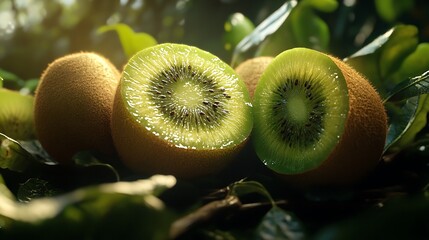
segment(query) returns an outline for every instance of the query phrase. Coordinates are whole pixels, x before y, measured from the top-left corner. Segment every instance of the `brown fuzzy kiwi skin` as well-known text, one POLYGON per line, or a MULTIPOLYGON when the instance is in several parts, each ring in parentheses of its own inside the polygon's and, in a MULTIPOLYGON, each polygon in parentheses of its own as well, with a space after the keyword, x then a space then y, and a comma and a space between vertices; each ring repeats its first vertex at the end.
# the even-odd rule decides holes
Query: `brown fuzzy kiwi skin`
POLYGON ((387 130, 387 115, 381 98, 372 85, 360 74, 346 63, 332 56, 329 56, 341 70, 347 82, 349 98, 349 108, 348 117, 345 124, 345 131, 341 137, 339 142, 328 158, 317 168, 301 174, 293 175, 279 175, 287 184, 293 187, 300 188, 331 187, 341 187, 352 186, 358 184, 366 178, 378 165, 382 155, 386 138, 387 130))
POLYGON ((253 99, 254 92, 259 79, 269 64, 274 58, 270 56, 260 56, 258 57, 252 58, 245 61, 239 64, 235 69, 236 73, 242 78, 245 83, 247 88, 248 88, 251 99, 253 99))
POLYGON ((112 155, 116 152, 111 138, 110 125, 114 96, 120 77, 120 73, 110 61, 97 53, 89 52, 81 52, 64 56, 53 61, 42 74, 40 82, 35 94, 35 108, 34 112, 37 137, 44 148, 58 163, 71 163, 72 156, 78 151, 93 150, 108 155, 112 155))
POLYGON ((119 85, 116 93, 114 104, 114 111, 112 117, 112 134, 115 145, 120 158, 125 165, 134 172, 145 174, 170 174, 182 179, 193 179, 217 174, 235 159, 236 157, 246 145, 247 140, 243 141, 242 143, 228 149, 202 150, 190 149, 175 147, 168 142, 161 139, 151 132, 141 126, 127 110, 121 95, 121 85, 119 85))

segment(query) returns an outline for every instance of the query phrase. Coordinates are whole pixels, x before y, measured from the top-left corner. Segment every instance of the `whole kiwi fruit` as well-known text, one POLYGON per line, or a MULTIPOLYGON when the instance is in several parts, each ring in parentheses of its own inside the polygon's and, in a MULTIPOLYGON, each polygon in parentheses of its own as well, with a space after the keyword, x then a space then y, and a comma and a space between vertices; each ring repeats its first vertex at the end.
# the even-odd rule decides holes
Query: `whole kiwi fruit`
POLYGON ((33 111, 34 105, 34 97, 30 95, 24 95, 16 91, 0 88, 0 132, 16 140, 31 140, 36 138, 35 134, 34 119, 33 111))
POLYGON ((35 94, 35 108, 34 112, 36 132, 40 143, 55 160, 61 163, 70 163, 73 156, 76 152, 89 150, 110 156, 115 153, 113 142, 111 137, 110 126, 114 96, 120 77, 120 73, 110 61, 99 54, 91 52, 81 52, 67 55, 57 59, 51 63, 43 73, 35 94))
POLYGON ((253 99, 254 92, 260 77, 261 77, 263 73, 268 65, 273 59, 273 57, 269 56, 257 56, 259 57, 251 58, 239 64, 235 69, 236 73, 243 79, 249 91, 250 97, 253 99))
POLYGON ((300 187, 343 186, 356 184, 372 171, 378 163, 382 155, 386 137, 387 127, 387 118, 383 103, 379 95, 369 82, 357 72, 341 60, 317 51, 305 48, 294 48, 279 54, 269 65, 261 77, 255 91, 254 100, 254 127, 253 138, 256 153, 263 162, 279 176, 292 186, 300 187))
POLYGON ((215 174, 230 163, 245 145, 252 129, 253 122, 252 115, 252 108, 248 91, 244 83, 231 67, 212 54, 195 47, 181 44, 165 43, 141 51, 131 58, 124 68, 120 83, 115 97, 112 120, 112 136, 120 158, 126 166, 137 172, 149 174, 171 174, 177 177, 190 179, 215 174))

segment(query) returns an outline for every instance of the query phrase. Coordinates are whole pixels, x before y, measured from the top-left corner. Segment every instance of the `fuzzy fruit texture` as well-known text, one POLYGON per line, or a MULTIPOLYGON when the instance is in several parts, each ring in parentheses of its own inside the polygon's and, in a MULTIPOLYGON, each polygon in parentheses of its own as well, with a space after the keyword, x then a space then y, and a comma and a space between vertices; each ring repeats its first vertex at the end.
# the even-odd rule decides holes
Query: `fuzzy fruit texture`
MULTIPOLYGON (((339 78, 341 82, 345 80, 347 93, 345 97, 348 98, 348 111, 344 123, 344 129, 339 136, 338 142, 334 145, 329 144, 328 148, 333 148, 327 152, 324 143, 316 142, 316 147, 327 153, 327 157, 316 166, 301 172, 293 173, 275 173, 290 186, 303 188, 312 187, 319 187, 348 186, 359 183, 377 166, 383 152, 387 131, 387 117, 382 100, 379 95, 373 87, 365 78, 344 62, 334 57, 319 53, 313 50, 299 49, 294 49, 295 52, 306 51, 314 55, 307 55, 310 56, 324 58, 324 64, 334 64, 338 67, 340 72, 333 70, 336 74, 343 74, 339 78), (321 54, 328 57, 324 57, 321 54)), ((314 61, 310 67, 315 69, 319 68, 323 68, 323 65, 317 65, 319 61, 314 61)), ((294 64, 298 61, 313 61, 304 59, 298 60, 296 58, 288 60, 294 64)), ((324 129, 331 123, 327 120, 324 124, 324 129)), ((339 97, 344 98, 344 95, 334 95, 330 97, 339 97)), ((301 70, 302 66, 296 66, 301 70)), ((311 69, 305 68, 307 72, 311 69)), ((255 98, 260 96, 255 95, 255 98)))
POLYGON ((349 93, 349 110, 348 117, 346 121, 344 134, 341 136, 340 141, 328 158, 322 165, 315 169, 295 176, 285 176, 286 180, 299 186, 344 186, 356 184, 363 180, 366 176, 374 170, 382 156, 387 133, 387 115, 381 98, 372 85, 360 74, 350 66, 344 62, 334 57, 329 56, 341 70, 345 77, 349 93))
POLYGON ((42 145, 51 156, 60 163, 70 163, 73 155, 78 151, 91 150, 110 155, 115 152, 110 130, 110 122, 114 96, 120 76, 119 72, 109 60, 98 54, 89 52, 83 52, 64 56, 51 63, 43 73, 38 87, 35 94, 35 109, 34 114, 37 137, 42 145))
POLYGON ((171 174, 181 178, 190 179, 214 174, 229 164, 244 146, 250 134, 252 127, 252 118, 250 98, 244 83, 237 75, 232 68, 218 58, 207 52, 192 46, 176 44, 162 44, 157 46, 143 50, 130 59, 125 67, 115 98, 112 120, 112 134, 120 159, 133 171, 146 174, 171 174))
POLYGON ((259 56, 261 57, 257 57, 249 59, 239 64, 235 69, 236 73, 243 79, 249 91, 250 97, 253 99, 254 92, 259 79, 265 70, 268 65, 273 59, 273 57, 269 56, 259 56))

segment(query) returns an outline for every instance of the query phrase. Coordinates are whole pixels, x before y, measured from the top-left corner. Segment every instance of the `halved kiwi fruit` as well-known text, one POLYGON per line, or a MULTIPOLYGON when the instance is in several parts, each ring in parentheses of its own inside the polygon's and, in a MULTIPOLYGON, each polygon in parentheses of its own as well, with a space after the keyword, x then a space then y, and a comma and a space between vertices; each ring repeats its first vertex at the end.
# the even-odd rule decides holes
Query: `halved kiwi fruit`
POLYGON ((386 137, 387 119, 383 104, 378 94, 368 81, 343 62, 335 58, 314 50, 303 48, 295 48, 286 51, 277 56, 266 69, 259 81, 254 96, 254 119, 255 123, 253 135, 255 150, 260 159, 271 169, 292 183, 304 186, 337 185, 344 185, 356 183, 372 170, 378 163, 382 153, 386 137))
POLYGON ((16 140, 30 140, 36 138, 35 134, 34 119, 33 111, 34 103, 34 97, 30 95, 23 95, 16 91, 1 88, 0 91, 0 132, 16 140))
POLYGON ((35 108, 34 113, 36 130, 39 141, 49 154, 57 161, 61 163, 72 163, 72 157, 77 152, 90 150, 107 155, 114 155, 115 151, 110 130, 110 123, 114 97, 120 76, 119 72, 110 61, 97 53, 89 52, 81 52, 67 55, 57 59, 51 63, 43 73, 35 95, 35 108))
POLYGON ((112 136, 119 155, 123 162, 134 171, 151 174, 155 173, 170 174, 183 178, 193 178, 217 172, 229 163, 244 145, 250 134, 253 124, 250 99, 246 86, 232 68, 215 56, 196 47, 178 44, 165 43, 143 50, 132 57, 125 66, 115 99, 112 120, 112 136))

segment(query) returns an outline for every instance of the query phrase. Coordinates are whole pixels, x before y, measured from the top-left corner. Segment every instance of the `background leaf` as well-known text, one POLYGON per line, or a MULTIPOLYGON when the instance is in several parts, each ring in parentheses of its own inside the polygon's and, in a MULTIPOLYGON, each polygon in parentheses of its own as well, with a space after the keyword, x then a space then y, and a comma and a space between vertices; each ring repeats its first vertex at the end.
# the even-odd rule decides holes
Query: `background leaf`
POLYGON ((262 240, 276 239, 293 240, 298 240, 305 239, 304 229, 301 223, 293 214, 289 213, 278 207, 274 206, 268 211, 262 219, 259 225, 255 231, 255 239, 262 240))
POLYGON ((395 21, 400 15, 412 9, 414 2, 413 0, 375 0, 375 6, 380 17, 386 21, 391 22, 395 21))
POLYGON ((129 58, 139 51, 157 44, 157 42, 154 37, 146 33, 141 32, 136 34, 128 25, 124 24, 115 24, 113 25, 108 25, 100 27, 98 30, 99 33, 104 33, 104 32, 113 30, 116 31, 119 37, 121 44, 126 55, 129 58))
POLYGON ((229 186, 230 191, 229 194, 239 197, 248 194, 252 193, 256 193, 261 195, 269 200, 272 205, 276 205, 272 197, 266 188, 260 183, 256 181, 240 181, 235 183, 234 183, 229 186))
POLYGON ((94 168, 102 168, 106 169, 111 172, 111 174, 116 181, 120 181, 120 177, 118 172, 114 167, 109 164, 102 162, 95 157, 89 152, 83 151, 85 152, 80 152, 74 155, 73 158, 77 166, 87 167, 94 168))
POLYGON ((275 56, 287 49, 295 47, 305 47, 315 49, 321 51, 327 51, 330 40, 330 31, 326 22, 315 13, 315 10, 327 12, 332 12, 337 8, 338 4, 336 1, 328 0, 321 1, 303 0, 298 3, 290 12, 290 13, 279 28, 273 34, 269 35, 263 43, 257 48, 256 56, 275 56))
POLYGON ((422 75, 429 70, 429 58, 426 56, 429 56, 429 43, 420 43, 417 47, 414 52, 410 54, 405 58, 397 70, 390 74, 388 78, 391 82, 394 87, 396 83, 399 84, 405 80, 405 79, 409 79, 416 76, 422 75))
POLYGON ((0 168, 7 169, 18 172, 22 172, 26 170, 32 163, 31 159, 31 155, 24 149, 22 147, 18 142, 11 138, 1 133, 0 134, 0 168))
POLYGON ((228 51, 232 51, 242 39, 248 35, 253 31, 255 27, 251 20, 245 16, 241 13, 233 13, 224 24, 224 28, 225 32, 224 31, 223 38, 224 48, 228 51))
POLYGON ((77 239, 94 238, 105 239, 109 238, 116 239, 123 237, 127 239, 167 239, 168 231, 172 216, 157 196, 164 191, 174 186, 176 179, 171 176, 156 175, 150 178, 133 182, 121 182, 82 188, 66 194, 55 197, 35 199, 27 203, 18 203, 0 195, 0 221, 0 238, 5 239, 22 239, 30 237, 36 239, 77 239))
POLYGON ((256 50, 259 45, 269 36, 276 32, 285 21, 288 17, 292 10, 299 2, 292 0, 283 4, 279 9, 274 12, 257 26, 252 33, 251 33, 241 41, 239 42, 237 46, 234 50, 231 62, 231 66, 235 67, 236 66, 243 61, 248 58, 254 56, 256 50))
POLYGON ((429 111, 429 95, 425 94, 426 95, 420 95, 417 108, 414 116, 412 121, 410 121, 409 125, 405 128, 403 132, 396 141, 392 142, 393 146, 392 145, 393 150, 398 151, 412 145, 417 135, 427 124, 427 115, 429 111))
POLYGON ((17 197, 18 201, 23 202, 28 202, 34 199, 38 198, 47 197, 51 197, 57 194, 58 190, 47 181, 42 179, 36 178, 31 178, 26 181, 27 182, 22 183, 19 189, 18 188, 17 197))
MULTIPOLYGON (((399 82, 394 83, 390 77, 400 66, 407 56, 413 52, 417 47, 418 41, 417 30, 415 26, 407 25, 398 25, 388 31, 349 57, 344 60, 351 65, 362 74, 375 86, 382 97, 386 97, 388 92, 399 82)), ((416 76, 422 73, 416 73, 411 76, 416 76)))
POLYGON ((416 116, 419 104, 418 104, 420 96, 410 98, 402 102, 398 103, 386 103, 385 106, 387 110, 389 118, 389 123, 387 136, 384 150, 388 152, 389 148, 392 152, 391 146, 401 138, 410 127, 412 123, 416 116))
POLYGON ((15 74, 0 68, 0 76, 2 77, 2 81, 3 87, 10 89, 17 90, 21 89, 24 86, 25 82, 24 80, 19 77, 15 74))
POLYGON ((391 92, 389 96, 384 100, 387 101, 399 101, 403 100, 420 95, 429 93, 429 69, 428 71, 419 76, 408 79, 395 86, 395 87, 391 92))

